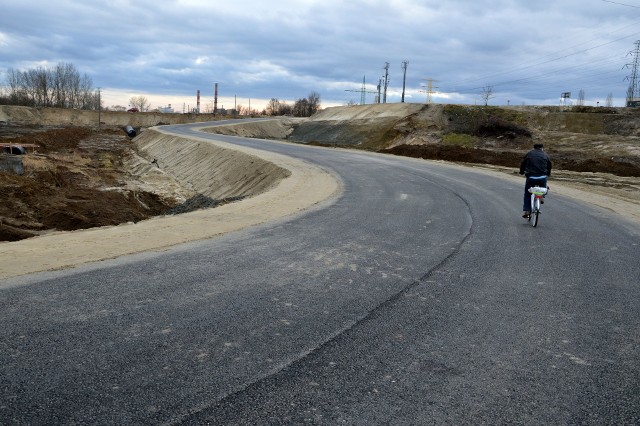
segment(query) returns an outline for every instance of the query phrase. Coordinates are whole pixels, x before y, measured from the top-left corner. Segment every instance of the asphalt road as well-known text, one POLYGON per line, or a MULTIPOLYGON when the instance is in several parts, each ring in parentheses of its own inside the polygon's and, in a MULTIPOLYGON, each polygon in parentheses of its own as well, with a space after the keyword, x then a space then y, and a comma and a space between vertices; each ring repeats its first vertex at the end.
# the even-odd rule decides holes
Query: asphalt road
MULTIPOLYGON (((334 171, 344 182, 341 196, 303 214, 213 239, 179 246, 165 252, 136 255, 73 269, 0 281, 0 424, 640 424, 640 228, 605 211, 551 194, 536 229, 520 218, 521 187, 507 181, 444 164, 381 155, 204 135, 295 156, 334 171)), ((189 127, 171 127, 185 133, 189 127)))

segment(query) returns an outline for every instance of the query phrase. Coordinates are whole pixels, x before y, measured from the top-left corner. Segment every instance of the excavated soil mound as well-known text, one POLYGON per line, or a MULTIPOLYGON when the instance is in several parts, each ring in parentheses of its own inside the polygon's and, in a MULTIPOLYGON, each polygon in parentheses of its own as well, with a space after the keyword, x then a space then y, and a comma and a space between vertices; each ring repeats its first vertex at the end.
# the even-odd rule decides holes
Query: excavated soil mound
POLYGON ((304 119, 296 118, 280 118, 244 122, 236 124, 226 125, 205 128, 201 129, 206 132, 234 136, 267 139, 278 139, 280 140, 288 138, 297 124, 304 121, 304 119))
MULTIPOLYGON (((517 152, 472 148, 467 148, 455 145, 400 145, 388 149, 380 150, 379 152, 416 158, 491 165, 518 168, 523 157, 522 153, 517 152)), ((559 169, 578 172, 609 173, 619 176, 632 177, 640 177, 640 165, 638 161, 627 157, 601 157, 587 158, 579 153, 551 153, 554 168, 559 169)))
POLYGON ((0 171, 0 190, 3 200, 0 204, 0 241, 16 241, 55 230, 65 231, 139 221, 162 213, 175 206, 151 192, 129 190, 125 189, 123 161, 129 154, 132 145, 120 129, 105 129, 97 132, 87 128, 72 127, 60 129, 30 129, 31 133, 12 138, 1 138, 2 143, 37 144, 36 154, 30 153, 20 158, 24 166, 24 173, 19 175, 9 171, 0 171))
POLYGON ((510 152, 502 152, 480 149, 468 149, 460 146, 452 145, 401 145, 395 147, 379 151, 379 152, 416 158, 472 163, 479 163, 497 165, 509 167, 518 167, 522 158, 521 154, 510 152))

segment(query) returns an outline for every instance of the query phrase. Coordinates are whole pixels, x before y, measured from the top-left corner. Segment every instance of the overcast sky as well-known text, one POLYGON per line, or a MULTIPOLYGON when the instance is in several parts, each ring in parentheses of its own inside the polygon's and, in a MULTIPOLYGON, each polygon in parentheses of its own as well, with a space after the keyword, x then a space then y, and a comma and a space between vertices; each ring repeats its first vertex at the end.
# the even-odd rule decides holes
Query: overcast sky
MULTIPOLYGON (((314 91, 320 94, 322 107, 360 102, 362 81, 366 76, 367 91, 374 91, 389 62, 389 85, 386 102, 400 102, 403 82, 402 61, 408 61, 405 102, 426 102, 427 79, 433 79, 433 102, 479 104, 484 86, 494 88, 490 105, 559 105, 561 92, 571 92, 574 99, 583 88, 587 105, 603 104, 611 92, 615 106, 623 106, 632 69, 624 66, 633 62, 636 39, 640 40, 640 0, 603 1, 599 0, 343 0, 0 0, 0 80, 4 83, 6 70, 53 66, 60 62, 70 63, 92 79, 94 87, 100 87, 105 105, 126 105, 133 95, 146 95, 154 107, 172 104, 175 110, 196 106, 196 90, 201 91, 203 109, 214 100, 214 83, 219 83, 219 106, 232 109, 234 103, 260 109, 269 98, 292 102, 314 91)), ((373 103, 375 95, 367 92, 366 103, 373 103)))

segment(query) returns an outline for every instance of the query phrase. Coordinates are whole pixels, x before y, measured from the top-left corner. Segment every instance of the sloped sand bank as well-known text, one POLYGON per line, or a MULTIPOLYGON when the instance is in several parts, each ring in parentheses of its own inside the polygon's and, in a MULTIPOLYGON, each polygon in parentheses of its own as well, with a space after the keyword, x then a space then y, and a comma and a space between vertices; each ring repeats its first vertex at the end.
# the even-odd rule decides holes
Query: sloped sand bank
POLYGON ((150 129, 137 142, 142 152, 156 159, 162 169, 198 192, 217 198, 230 194, 248 196, 244 200, 219 207, 173 216, 163 216, 140 222, 71 232, 59 232, 11 243, 0 243, 0 279, 41 271, 61 269, 90 262, 146 251, 160 250, 178 244, 213 237, 297 213, 316 205, 338 193, 340 189, 339 180, 328 172, 314 165, 285 156, 199 139, 185 139, 150 129))

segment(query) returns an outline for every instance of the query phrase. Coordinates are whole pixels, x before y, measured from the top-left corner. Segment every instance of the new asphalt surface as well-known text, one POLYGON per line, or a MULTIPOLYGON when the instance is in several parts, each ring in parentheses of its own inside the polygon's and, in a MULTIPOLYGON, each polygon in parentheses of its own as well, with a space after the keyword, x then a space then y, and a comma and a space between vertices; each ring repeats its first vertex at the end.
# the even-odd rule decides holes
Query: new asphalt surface
MULTIPOLYGON (((201 136, 283 153, 317 164, 341 176, 344 191, 311 211, 218 238, 183 245, 160 253, 145 253, 77 268, 0 281, 0 424, 598 424, 638 424, 640 420, 640 229, 620 217, 550 193, 537 229, 520 218, 522 187, 511 182, 441 163, 336 149, 326 149, 197 133, 201 136)), ((172 131, 189 134, 190 126, 171 126, 172 131)))

